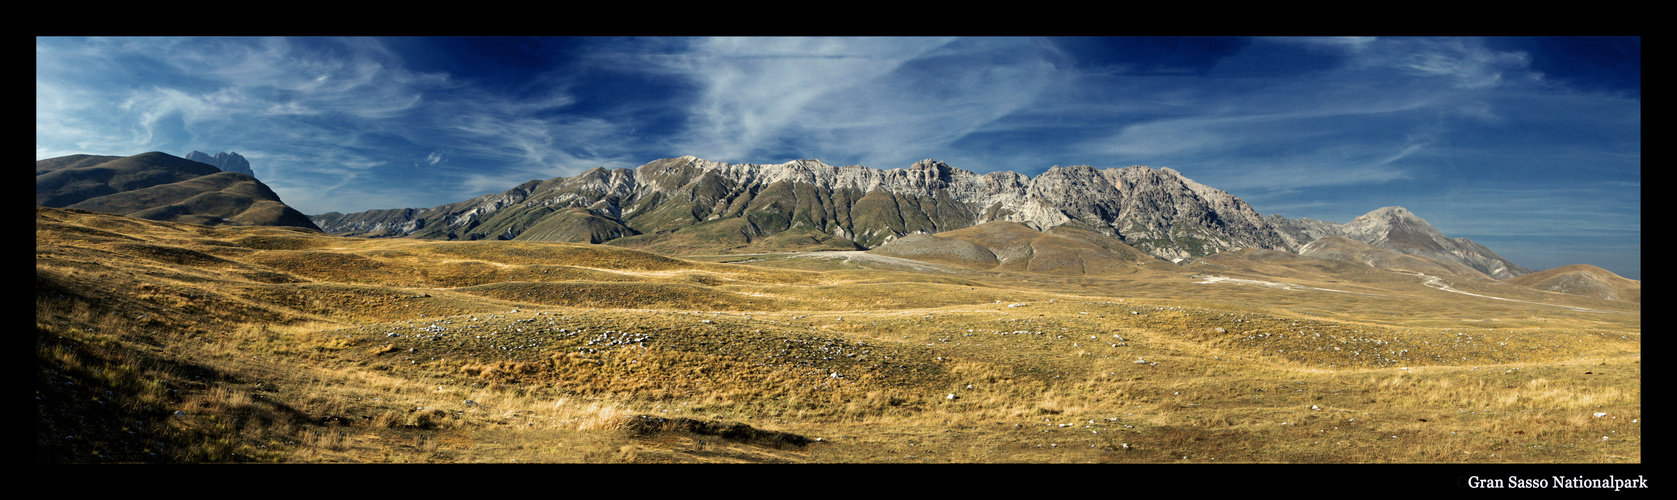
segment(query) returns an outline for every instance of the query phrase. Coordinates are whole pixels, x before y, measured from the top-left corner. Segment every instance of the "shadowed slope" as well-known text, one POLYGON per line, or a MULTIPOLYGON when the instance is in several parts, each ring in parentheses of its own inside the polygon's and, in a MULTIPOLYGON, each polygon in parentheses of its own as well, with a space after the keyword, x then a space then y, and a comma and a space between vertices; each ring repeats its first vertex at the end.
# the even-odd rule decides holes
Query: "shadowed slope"
POLYGON ((75 155, 36 161, 36 190, 37 206, 65 207, 103 196, 187 180, 221 172, 214 166, 174 157, 160 152, 152 152, 128 157, 84 155, 75 155))
POLYGON ((222 171, 214 166, 158 152, 150 152, 128 157, 76 155, 37 161, 36 167, 36 197, 38 206, 81 209, 165 221, 207 225, 252 225, 285 226, 319 229, 308 217, 285 205, 271 189, 249 175, 222 171))
POLYGON ((539 218, 535 224, 513 239, 524 241, 541 241, 587 243, 600 243, 636 234, 637 232, 609 218, 598 215, 584 208, 574 207, 560 210, 555 214, 539 218))

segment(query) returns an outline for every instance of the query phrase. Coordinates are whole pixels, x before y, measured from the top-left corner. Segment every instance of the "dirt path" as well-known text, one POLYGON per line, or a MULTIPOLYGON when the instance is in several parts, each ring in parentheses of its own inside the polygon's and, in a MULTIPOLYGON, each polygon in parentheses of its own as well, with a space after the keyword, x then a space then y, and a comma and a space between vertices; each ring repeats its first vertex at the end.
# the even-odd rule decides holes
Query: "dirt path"
POLYGON ((1463 291, 1452 288, 1450 283, 1440 277, 1427 275, 1416 272, 1400 271, 1423 279, 1423 285, 1440 290, 1455 293, 1484 298, 1513 302, 1550 306, 1586 312, 1594 312, 1615 313, 1619 311, 1601 310, 1555 304, 1519 300, 1478 294, 1463 291))
MULTIPOLYGON (((1455 289, 1450 284, 1442 278, 1409 271, 1395 271, 1421 278, 1424 286, 1448 292, 1496 300, 1564 308, 1584 312, 1623 313, 1620 311, 1602 310, 1548 303, 1519 300, 1478 294, 1455 289)), ((1313 290, 1374 296, 1391 296, 1385 295, 1303 286, 1289 283, 1223 277, 1217 276, 1200 276, 1196 275, 1195 278, 1204 279, 1197 284, 1225 283, 1247 284, 1287 290, 1313 290)))
POLYGON ((957 274, 963 271, 941 265, 902 258, 875 254, 865 251, 820 251, 816 252, 792 252, 768 254, 742 254, 738 256, 762 256, 763 258, 726 262, 736 264, 747 264, 758 261, 800 258, 814 258, 842 260, 846 263, 877 266, 882 265, 896 267, 918 272, 929 272, 957 274))
POLYGON ((1240 284, 1248 284, 1293 291, 1304 290, 1312 290, 1382 297, 1389 297, 1390 295, 1377 294, 1312 287, 1288 283, 1223 277, 1219 276, 1204 276, 1196 275, 1192 277, 1205 280, 1195 283, 1200 284, 1208 284, 1226 282, 1240 284))

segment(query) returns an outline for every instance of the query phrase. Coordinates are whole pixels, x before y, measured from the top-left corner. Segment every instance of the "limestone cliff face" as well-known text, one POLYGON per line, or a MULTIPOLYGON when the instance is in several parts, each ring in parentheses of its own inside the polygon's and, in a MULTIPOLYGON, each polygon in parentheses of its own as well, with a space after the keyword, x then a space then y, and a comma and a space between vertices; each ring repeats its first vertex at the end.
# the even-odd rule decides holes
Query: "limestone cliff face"
MULTIPOLYGON (((860 166, 831 166, 814 159, 777 164, 731 164, 687 156, 654 161, 633 169, 594 169, 572 177, 529 182, 507 191, 428 209, 401 209, 315 216, 314 220, 331 233, 360 236, 402 236, 456 239, 515 239, 562 209, 582 207, 623 227, 609 231, 559 231, 551 221, 544 226, 544 234, 624 234, 626 244, 710 232, 739 233, 727 241, 747 243, 772 236, 807 240, 813 246, 871 248, 906 235, 936 233, 997 221, 1015 222, 1040 230, 1066 225, 1113 236, 1150 254, 1177 261, 1239 247, 1291 249, 1286 240, 1247 204, 1228 193, 1196 183, 1173 170, 1138 166, 1102 169, 1086 166, 1054 167, 1034 179, 1011 171, 979 174, 927 159, 903 169, 877 169, 860 166)), ((596 228, 607 222, 588 218, 596 228)))
POLYGON ((1288 219, 1278 215, 1272 214, 1264 217, 1264 220, 1277 230, 1289 248, 1301 249, 1306 245, 1327 235, 1339 235, 1337 229, 1341 224, 1317 220, 1309 218, 1288 219))

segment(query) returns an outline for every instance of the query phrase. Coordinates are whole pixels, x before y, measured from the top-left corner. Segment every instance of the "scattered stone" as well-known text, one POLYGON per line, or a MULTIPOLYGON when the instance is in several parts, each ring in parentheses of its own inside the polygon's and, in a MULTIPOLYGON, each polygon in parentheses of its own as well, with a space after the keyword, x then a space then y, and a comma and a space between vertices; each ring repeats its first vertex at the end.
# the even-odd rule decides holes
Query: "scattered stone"
POLYGON ((650 435, 665 432, 675 432, 717 436, 731 441, 782 448, 802 448, 814 440, 800 435, 776 431, 761 430, 742 423, 728 423, 698 420, 683 417, 669 418, 638 415, 628 421, 627 430, 635 435, 650 435))

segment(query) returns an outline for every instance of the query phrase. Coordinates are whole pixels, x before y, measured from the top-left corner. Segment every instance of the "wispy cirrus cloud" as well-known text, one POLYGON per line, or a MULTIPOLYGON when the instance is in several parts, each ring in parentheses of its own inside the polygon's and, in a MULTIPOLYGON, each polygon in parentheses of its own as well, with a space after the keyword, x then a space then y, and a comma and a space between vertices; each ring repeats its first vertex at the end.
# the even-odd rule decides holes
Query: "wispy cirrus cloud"
POLYGON ((1451 82, 1454 87, 1470 89, 1484 89, 1502 83, 1505 77, 1525 73, 1531 59, 1523 52, 1498 51, 1487 48, 1480 40, 1456 38, 1448 39, 1417 38, 1393 40, 1379 45, 1383 50, 1382 55, 1373 59, 1422 76, 1443 78, 1451 82))
POLYGON ((830 162, 902 167, 1031 103, 1049 84, 1054 72, 1027 39, 1007 39, 975 41, 943 38, 890 38, 822 39, 775 38, 771 39, 708 39, 695 44, 690 52, 671 60, 668 67, 699 83, 699 100, 688 109, 690 138, 676 143, 676 147, 697 155, 732 161, 762 162, 819 157, 830 162))
POLYGON ((716 38, 696 41, 687 53, 666 60, 667 68, 699 83, 699 100, 687 109, 690 137, 676 145, 699 155, 730 161, 750 161, 759 152, 781 148, 779 141, 785 136, 832 130, 829 102, 841 101, 851 104, 863 104, 847 97, 874 93, 880 80, 910 60, 947 43, 948 39, 909 38, 899 39, 716 38))
MULTIPOLYGON (((1531 81, 1525 68, 1530 59, 1521 53, 1493 50, 1472 39, 1359 39, 1279 39, 1265 41, 1271 45, 1293 45, 1328 48, 1337 62, 1316 67, 1296 78, 1280 79, 1214 73, 1222 78, 1170 78, 1176 102, 1140 110, 1144 117, 1129 121, 1111 135, 1082 142, 1078 147, 1095 155, 1193 166, 1211 183, 1235 189, 1295 189, 1303 187, 1365 186, 1425 176, 1440 161, 1439 146, 1461 136, 1465 129, 1477 135, 1485 127, 1506 124, 1504 101, 1511 90, 1516 95, 1531 81)), ((1126 87, 1144 95, 1153 95, 1147 80, 1126 87)))
POLYGON ((446 152, 439 150, 435 150, 430 153, 422 160, 425 165, 430 166, 435 166, 446 160, 446 152))
POLYGON ((39 132, 55 136, 70 136, 93 130, 111 142, 110 149, 187 149, 236 122, 238 129, 289 130, 324 126, 307 118, 324 114, 373 121, 397 117, 417 107, 427 86, 442 83, 438 77, 404 71, 381 59, 391 59, 366 41, 309 39, 302 43, 281 39, 185 39, 163 38, 113 39, 46 39, 37 40, 37 95, 77 95, 76 105, 38 101, 57 121, 39 132))

